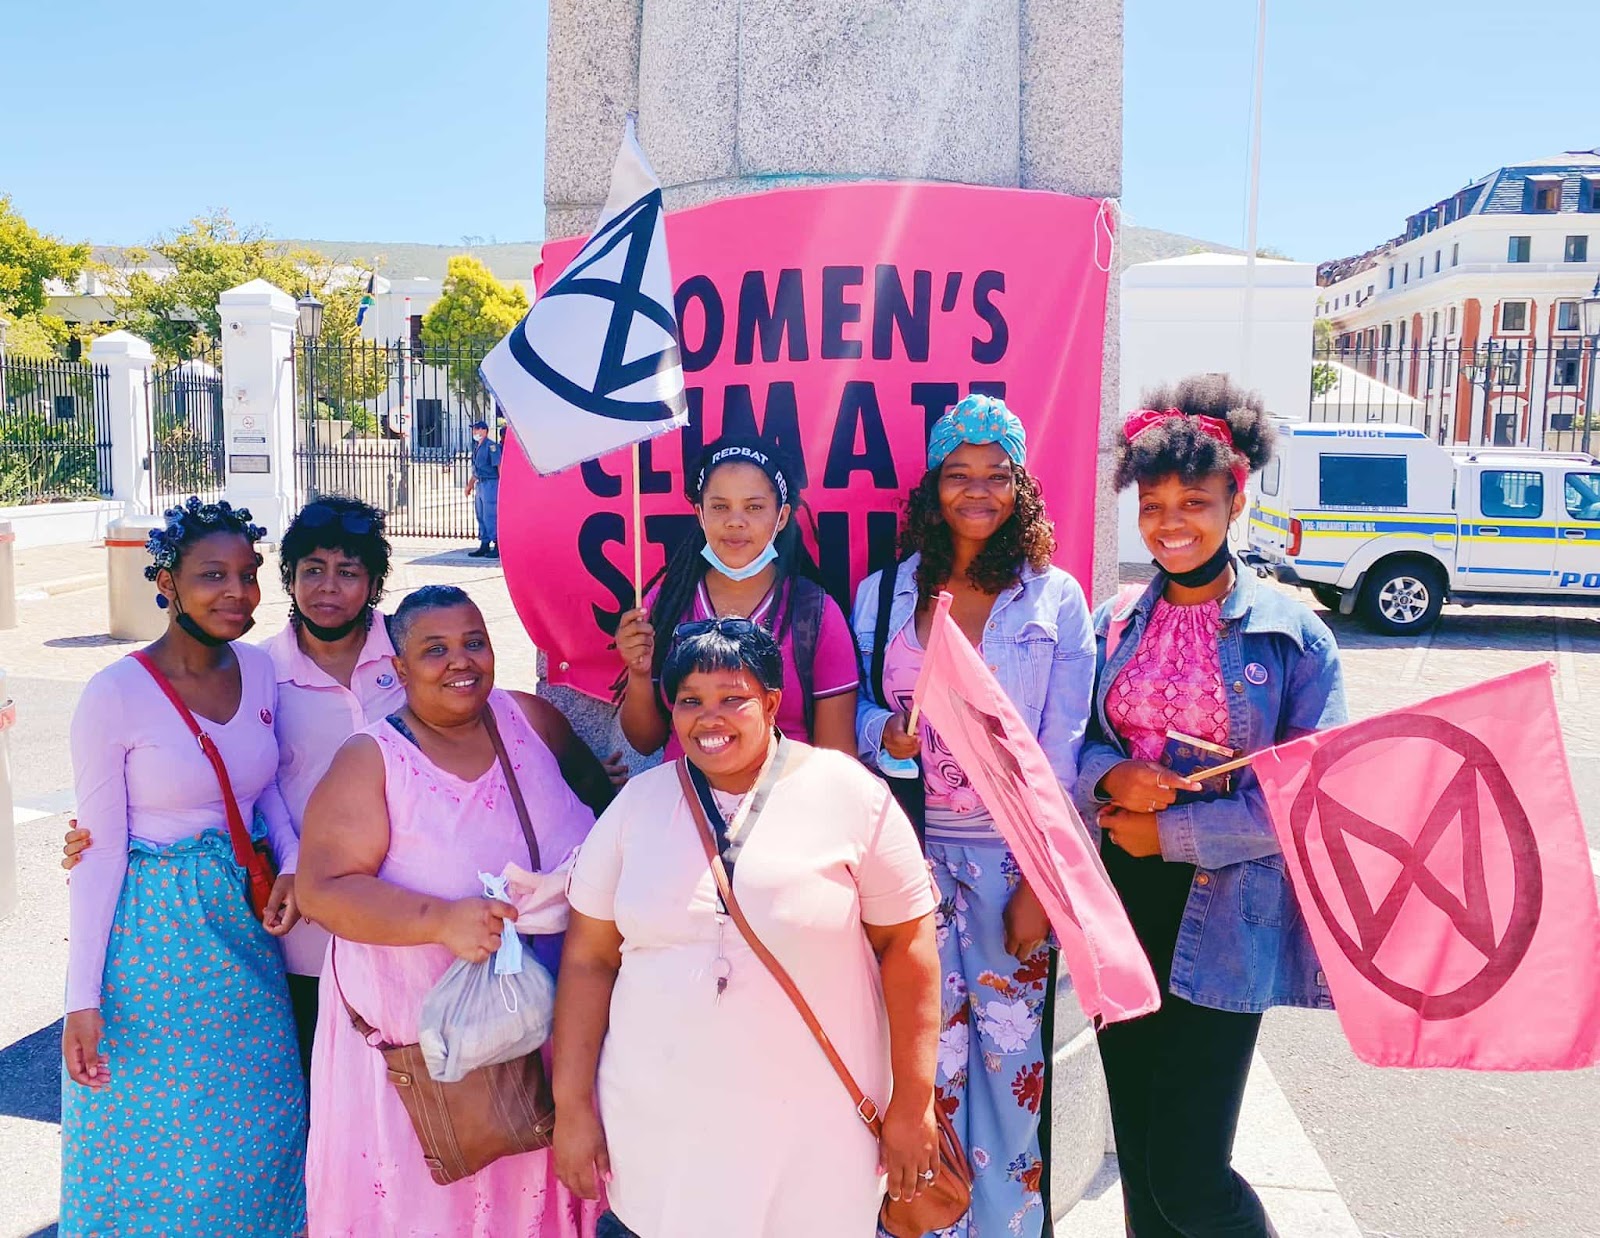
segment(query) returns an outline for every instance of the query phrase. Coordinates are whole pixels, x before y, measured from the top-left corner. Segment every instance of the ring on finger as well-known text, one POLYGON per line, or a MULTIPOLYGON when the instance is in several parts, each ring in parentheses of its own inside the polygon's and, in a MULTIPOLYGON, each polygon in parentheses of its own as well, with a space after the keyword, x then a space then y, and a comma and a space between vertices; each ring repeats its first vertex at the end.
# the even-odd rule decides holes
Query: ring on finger
POLYGON ((933 1182, 936 1177, 936 1171, 931 1168, 924 1171, 920 1174, 921 1179, 926 1182, 933 1182))
POLYGON ((1163 775, 1158 774, 1156 777, 1156 785, 1158 789, 1165 790, 1167 789, 1163 775))

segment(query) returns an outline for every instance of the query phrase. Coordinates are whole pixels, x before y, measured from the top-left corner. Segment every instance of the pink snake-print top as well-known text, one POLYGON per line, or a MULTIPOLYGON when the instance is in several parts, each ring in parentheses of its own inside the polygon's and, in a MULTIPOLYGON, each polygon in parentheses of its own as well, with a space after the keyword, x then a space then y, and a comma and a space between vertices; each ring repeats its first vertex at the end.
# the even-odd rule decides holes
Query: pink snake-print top
POLYGON ((1158 762, 1166 746, 1169 729, 1223 745, 1227 742, 1229 719, 1226 694, 1221 672, 1218 639, 1221 626, 1219 601, 1177 606, 1159 598, 1139 645, 1112 684, 1105 703, 1106 715, 1134 759, 1158 762))

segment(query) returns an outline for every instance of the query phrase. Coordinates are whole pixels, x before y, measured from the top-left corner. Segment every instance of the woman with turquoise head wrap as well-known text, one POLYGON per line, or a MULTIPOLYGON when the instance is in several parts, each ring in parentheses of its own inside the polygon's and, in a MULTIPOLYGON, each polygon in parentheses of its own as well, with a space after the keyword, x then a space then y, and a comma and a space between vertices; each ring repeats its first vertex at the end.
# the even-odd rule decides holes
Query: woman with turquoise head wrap
POLYGON ((1055 970, 1048 920, 970 780, 926 721, 909 733, 909 708, 939 592, 951 593, 951 615, 1033 728, 1064 791, 1072 787, 1087 721, 1096 655, 1089 610, 1078 582, 1050 562, 1057 545, 1038 481, 1027 471, 1027 435, 1021 420, 997 397, 972 394, 944 414, 930 430, 926 474, 910 494, 900 538, 901 562, 865 580, 854 603, 855 632, 870 670, 857 708, 857 738, 862 761, 894 779, 907 764, 922 793, 925 846, 940 897, 935 926, 943 981, 936 1103, 949 1110, 974 1170, 972 1206, 966 1218, 940 1234, 963 1238, 1000 1234, 1038 1238, 1047 1224, 1041 1185, 1048 1179, 1049 1066, 1055 970))

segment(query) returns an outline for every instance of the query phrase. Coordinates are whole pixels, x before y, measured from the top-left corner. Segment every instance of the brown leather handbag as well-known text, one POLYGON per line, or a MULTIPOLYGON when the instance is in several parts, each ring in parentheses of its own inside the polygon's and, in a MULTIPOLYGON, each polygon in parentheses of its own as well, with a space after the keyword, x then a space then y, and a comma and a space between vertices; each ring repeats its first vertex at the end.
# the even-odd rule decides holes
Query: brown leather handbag
MULTIPOLYGON (((471 1175, 502 1157, 546 1149, 553 1140, 556 1110, 541 1054, 537 1051, 498 1065, 477 1068, 455 1083, 438 1083, 429 1075, 418 1044, 389 1044, 346 1000, 338 981, 335 939, 332 960, 335 983, 354 1029, 386 1059, 389 1079, 411 1119, 425 1162, 435 1183, 444 1186, 471 1175)), ((485 706, 484 721, 511 795, 536 873, 540 867, 540 853, 523 796, 490 708, 485 706)))
MULTIPOLYGON (((686 758, 677 762, 680 781, 725 909, 745 940, 792 1002, 849 1095, 856 1112, 876 1138, 882 1139, 882 1121, 877 1104, 862 1091, 791 976, 754 933, 734 896, 730 878, 703 803, 692 780, 686 758)), ((939 1145, 935 1176, 913 1200, 883 1199, 879 1220, 881 1228, 894 1238, 917 1238, 955 1224, 970 1209, 972 1176, 967 1157, 948 1116, 936 1105, 939 1145)))

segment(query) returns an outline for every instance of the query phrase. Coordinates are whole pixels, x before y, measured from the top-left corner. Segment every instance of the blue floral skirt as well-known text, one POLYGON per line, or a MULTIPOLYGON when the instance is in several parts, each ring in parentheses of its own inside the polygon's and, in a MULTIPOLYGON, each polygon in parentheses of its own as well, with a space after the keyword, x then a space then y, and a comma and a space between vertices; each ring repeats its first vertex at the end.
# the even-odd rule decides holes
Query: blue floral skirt
POLYGON ((247 1238, 289 1238, 304 1227, 305 1102, 280 947, 253 916, 245 893, 246 881, 225 834, 211 832, 161 848, 134 840, 107 950, 102 983, 103 1053, 110 1059, 111 1081, 103 1090, 89 1090, 63 1075, 63 1158, 59 1233, 65 1238, 231 1234, 247 1238))
POLYGON ((1005 951, 1004 911, 1022 876, 1004 841, 958 844, 929 838, 926 851, 941 900, 935 916, 938 951, 943 977, 942 1024, 935 1101, 950 1115, 973 1170, 972 1207, 958 1223, 936 1233, 942 1238, 1038 1238, 1046 1224, 1044 1190, 1049 1171, 1040 1138, 1041 1112, 1048 1122, 1049 1004, 1053 997, 1049 946, 1020 961, 1005 951))

